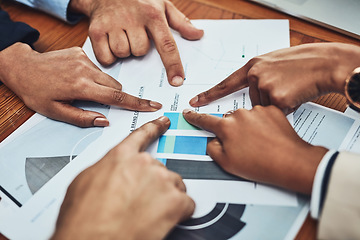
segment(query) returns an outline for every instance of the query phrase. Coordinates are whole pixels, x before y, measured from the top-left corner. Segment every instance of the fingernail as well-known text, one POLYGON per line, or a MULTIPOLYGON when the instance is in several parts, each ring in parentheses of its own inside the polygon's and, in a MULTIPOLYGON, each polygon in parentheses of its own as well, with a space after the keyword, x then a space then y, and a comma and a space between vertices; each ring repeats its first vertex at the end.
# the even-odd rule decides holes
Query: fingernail
POLYGON ((162 116, 158 118, 158 120, 164 122, 168 122, 169 120, 170 119, 165 116, 162 116))
POLYGON ((183 114, 188 114, 186 113, 194 112, 190 109, 184 109, 183 112, 183 114))
POLYGON ((154 101, 150 101, 149 105, 154 108, 157 109, 161 109, 162 108, 162 104, 159 103, 154 101))
POLYGON ((105 127, 109 126, 109 121, 105 118, 99 117, 95 119, 93 123, 94 126, 99 127, 105 127))
POLYGON ((196 104, 198 102, 199 98, 200 97, 196 96, 190 100, 189 104, 192 105, 196 104))
POLYGON ((174 76, 176 77, 173 77, 171 81, 172 83, 172 85, 177 86, 179 86, 183 84, 183 78, 179 76, 174 76))

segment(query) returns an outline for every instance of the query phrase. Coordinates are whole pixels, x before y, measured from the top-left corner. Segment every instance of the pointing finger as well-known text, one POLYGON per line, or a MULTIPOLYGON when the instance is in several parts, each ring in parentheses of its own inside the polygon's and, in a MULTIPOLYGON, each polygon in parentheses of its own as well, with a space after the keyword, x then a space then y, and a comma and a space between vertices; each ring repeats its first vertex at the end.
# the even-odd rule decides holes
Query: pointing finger
POLYGON ((100 85, 92 85, 85 89, 79 96, 79 100, 84 100, 93 101, 108 105, 116 106, 130 110, 145 111, 155 111, 159 110, 162 106, 161 104, 157 102, 139 98, 126 93, 120 90, 113 88, 100 85))
POLYGON ((183 113, 184 118, 190 123, 198 127, 213 133, 218 136, 222 134, 219 130, 219 124, 221 120, 222 122, 222 118, 207 114, 200 114, 190 110, 184 110, 183 113))
POLYGON ((148 27, 148 28, 153 39, 157 50, 160 56, 166 70, 169 83, 174 86, 179 86, 183 84, 184 76, 185 76, 183 67, 181 61, 179 52, 175 41, 170 30, 166 20, 165 16, 162 16, 162 20, 157 20, 152 22, 148 27))
POLYGON ((107 119, 103 114, 91 111, 84 110, 70 105, 66 103, 60 102, 56 102, 52 105, 51 112, 46 113, 47 116, 53 119, 65 122, 81 127, 88 127, 95 126, 104 127, 109 125, 109 121, 107 119))
POLYGON ((205 105, 213 101, 223 97, 232 93, 248 86, 247 75, 248 70, 249 68, 249 64, 246 64, 245 66, 236 71, 224 80, 212 88, 202 93, 201 93, 190 100, 190 105, 194 107, 197 107, 205 105))
POLYGON ((148 123, 147 123, 133 132, 126 138, 124 140, 121 144, 122 145, 127 149, 130 149, 136 152, 140 152, 145 150, 148 146, 167 130, 170 125, 170 120, 166 117, 163 116, 159 118, 148 123))

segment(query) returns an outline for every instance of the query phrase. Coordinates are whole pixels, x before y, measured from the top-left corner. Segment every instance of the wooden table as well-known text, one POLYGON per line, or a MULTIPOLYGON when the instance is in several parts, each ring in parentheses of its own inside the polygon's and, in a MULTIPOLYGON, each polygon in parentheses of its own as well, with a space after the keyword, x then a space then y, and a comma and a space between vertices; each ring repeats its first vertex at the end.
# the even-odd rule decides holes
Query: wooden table
MULTIPOLYGON (((242 0, 172 0, 173 3, 186 15, 191 19, 289 19, 290 23, 290 36, 291 46, 308 43, 319 42, 339 42, 356 44, 360 46, 360 41, 355 39, 293 17, 248 1, 242 0)), ((88 20, 85 18, 76 25, 70 25, 63 22, 38 11, 26 7, 8 0, 0 1, 0 7, 8 12, 13 20, 25 22, 40 31, 40 38, 35 45, 35 49, 40 52, 44 52, 76 46, 82 46, 87 36, 88 20)), ((6 86, 2 85, 0 89, 0 142, 4 139, 35 113, 26 107, 21 100, 12 93, 6 86)), ((325 106, 342 111, 346 110, 346 101, 341 95, 335 94, 329 94, 314 101, 325 106)), ((296 238, 297 239, 315 239, 316 231, 316 222, 308 217, 296 238)), ((0 235, 0 240, 5 238, 0 235)))

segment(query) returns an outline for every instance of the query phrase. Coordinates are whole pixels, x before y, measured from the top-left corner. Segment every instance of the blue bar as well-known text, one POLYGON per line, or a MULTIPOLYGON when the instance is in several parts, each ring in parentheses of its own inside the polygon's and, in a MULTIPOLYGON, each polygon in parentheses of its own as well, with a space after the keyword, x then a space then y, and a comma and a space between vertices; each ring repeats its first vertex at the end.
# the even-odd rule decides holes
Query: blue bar
POLYGON ((165 116, 169 118, 171 122, 169 129, 177 129, 178 124, 179 114, 178 112, 165 112, 164 115, 165 116))
POLYGON ((174 153, 179 154, 189 154, 202 155, 206 155, 206 151, 207 143, 208 142, 207 137, 203 137, 183 136, 177 136, 175 140, 175 142, 174 153))

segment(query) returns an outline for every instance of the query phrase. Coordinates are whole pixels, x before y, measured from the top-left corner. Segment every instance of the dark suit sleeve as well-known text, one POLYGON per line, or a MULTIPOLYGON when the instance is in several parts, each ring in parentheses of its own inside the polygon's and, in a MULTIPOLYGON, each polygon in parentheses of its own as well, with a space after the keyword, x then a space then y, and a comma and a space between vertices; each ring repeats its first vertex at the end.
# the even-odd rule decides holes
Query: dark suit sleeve
POLYGON ((8 14, 4 11, 0 9, 0 51, 17 42, 21 42, 29 44, 31 47, 34 42, 38 40, 39 36, 39 32, 26 24, 21 22, 14 22, 10 19, 8 14))
MULTIPOLYGON (((39 36, 39 32, 26 24, 21 22, 14 22, 10 19, 8 14, 4 11, 0 9, 0 51, 1 51, 6 48, 17 42, 27 43, 31 46, 33 45, 32 44, 38 40, 39 36)), ((2 84, 0 80, 0 85, 2 84)))

